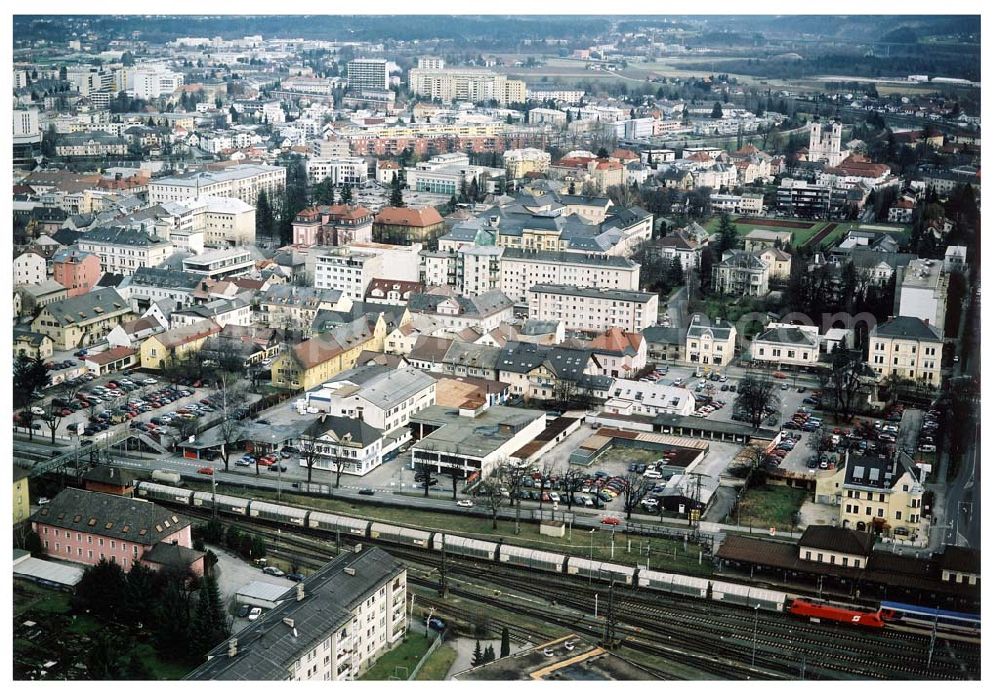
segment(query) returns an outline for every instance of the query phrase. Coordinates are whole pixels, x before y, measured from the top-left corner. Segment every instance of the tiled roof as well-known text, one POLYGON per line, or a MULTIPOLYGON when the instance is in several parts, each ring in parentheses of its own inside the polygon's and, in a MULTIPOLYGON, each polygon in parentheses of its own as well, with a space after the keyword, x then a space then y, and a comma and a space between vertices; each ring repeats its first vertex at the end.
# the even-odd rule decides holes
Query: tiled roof
POLYGON ((799 540, 799 546, 827 550, 854 555, 867 556, 874 549, 875 537, 871 532, 866 532, 835 526, 821 526, 813 525, 807 527, 799 540))
POLYGON ((151 545, 190 525, 190 521, 152 502, 96 492, 67 488, 54 497, 50 503, 42 507, 31 517, 32 521, 75 531, 125 540, 135 544, 151 545))
POLYGON ((871 336, 876 337, 886 337, 917 340, 941 341, 941 337, 939 331, 918 318, 906 316, 900 316, 892 319, 876 327, 871 336))
POLYGON ((443 223, 443 220, 437 209, 431 206, 427 206, 420 209, 413 209, 402 207, 386 207, 381 209, 375 217, 375 222, 385 225, 392 225, 412 227, 427 227, 443 223))

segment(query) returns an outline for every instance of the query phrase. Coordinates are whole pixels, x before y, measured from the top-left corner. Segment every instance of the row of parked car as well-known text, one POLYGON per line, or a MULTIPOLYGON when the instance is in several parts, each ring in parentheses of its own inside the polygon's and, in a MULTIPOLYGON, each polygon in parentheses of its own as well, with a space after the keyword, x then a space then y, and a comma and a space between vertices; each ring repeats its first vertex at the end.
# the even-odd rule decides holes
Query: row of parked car
POLYGON ((783 429, 796 430, 808 432, 814 432, 821 428, 823 423, 822 419, 813 415, 811 411, 803 409, 798 411, 787 421, 782 426, 783 429))
POLYGON ((917 451, 924 453, 934 453, 937 449, 936 443, 940 424, 941 412, 937 407, 934 406, 924 414, 921 428, 918 439, 917 451))

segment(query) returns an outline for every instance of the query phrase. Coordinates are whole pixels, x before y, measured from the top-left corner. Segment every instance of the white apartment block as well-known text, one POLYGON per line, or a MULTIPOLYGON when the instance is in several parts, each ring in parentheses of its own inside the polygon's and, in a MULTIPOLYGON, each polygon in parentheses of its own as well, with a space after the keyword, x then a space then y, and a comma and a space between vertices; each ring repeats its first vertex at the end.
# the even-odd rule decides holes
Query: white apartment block
POLYGON ((29 250, 14 258, 14 281, 13 285, 16 289, 18 286, 40 284, 47 279, 47 264, 45 258, 35 252, 29 250))
POLYGON ((528 89, 527 96, 529 100, 541 102, 552 100, 556 102, 577 103, 581 101, 585 93, 583 90, 561 90, 557 89, 551 90, 547 89, 535 90, 528 89))
POLYGON ((528 118, 529 124, 536 125, 548 124, 559 125, 567 123, 567 116, 565 112, 557 109, 539 108, 529 109, 528 118))
POLYGON ((696 401, 692 392, 686 388, 656 383, 617 378, 608 393, 609 397, 604 406, 604 410, 612 414, 625 415, 643 415, 653 417, 660 414, 672 414, 680 416, 689 416, 695 411, 696 401))
POLYGON ((311 145, 312 151, 312 156, 320 160, 340 160, 350 158, 351 155, 349 142, 345 139, 335 138, 330 139, 319 139, 312 141, 311 145))
POLYGON ((534 320, 549 321, 562 321, 567 329, 576 329, 602 332, 616 326, 627 332, 637 333, 656 324, 658 304, 658 294, 616 289, 540 284, 532 287, 529 292, 529 317, 534 320))
POLYGON ((547 173, 551 164, 551 153, 534 148, 506 150, 502 156, 508 179, 523 179, 528 172, 547 173))
POLYGON ((406 281, 419 281, 420 269, 419 253, 422 245, 399 246, 374 243, 355 243, 355 244, 329 248, 313 248, 309 250, 310 260, 314 260, 313 287, 321 289, 337 289, 353 301, 363 301, 367 290, 373 279, 378 278, 406 281))
POLYGON ((200 681, 344 681, 357 679, 382 655, 403 640, 409 621, 407 610, 407 578, 405 566, 380 548, 357 545, 352 551, 339 555, 286 593, 259 618, 210 651, 205 662, 184 678, 200 681))
POLYGON ((126 92, 134 98, 149 100, 172 94, 176 90, 183 84, 183 75, 169 70, 161 66, 143 66, 127 72, 126 92))
POLYGON ((182 263, 184 271, 198 274, 216 279, 228 276, 239 276, 245 274, 253 269, 256 261, 254 257, 246 248, 220 248, 184 259, 182 263))
POLYGON ((175 231, 189 231, 203 234, 205 243, 212 247, 229 247, 250 246, 255 244, 256 208, 239 199, 224 197, 206 196, 201 198, 168 202, 161 205, 168 213, 157 222, 156 229, 161 235, 175 231))
POLYGON ((331 159, 312 157, 307 160, 306 166, 308 178, 311 183, 315 184, 329 177, 335 187, 340 187, 344 184, 349 184, 353 187, 364 183, 368 180, 368 165, 364 158, 358 157, 350 157, 331 159))
POLYGON ((140 267, 156 267, 164 263, 174 251, 173 244, 137 230, 120 229, 95 229, 87 232, 78 240, 77 245, 81 251, 97 255, 101 262, 102 272, 131 275, 140 267))
POLYGON ((735 195, 714 193, 710 195, 711 206, 714 211, 738 215, 761 215, 763 211, 763 194, 751 194, 735 195))
POLYGON ((469 246, 458 249, 455 270, 455 286, 463 296, 474 296, 500 287, 500 262, 503 252, 503 248, 495 246, 469 246))
POLYGON ((507 77, 486 69, 468 68, 452 68, 432 69, 416 68, 409 71, 409 84, 411 92, 418 97, 429 97, 433 99, 440 99, 444 102, 462 101, 481 102, 495 100, 502 106, 526 102, 526 86, 523 81, 506 79, 507 77))
POLYGON ((148 187, 149 204, 153 205, 168 202, 211 196, 236 198, 252 206, 256 206, 259 191, 265 191, 269 197, 274 197, 284 190, 286 178, 286 168, 277 166, 245 164, 230 167, 220 171, 194 173, 168 177, 150 181, 148 187))
POLYGON ((949 282, 949 273, 945 271, 944 264, 941 260, 917 259, 911 261, 906 268, 900 285, 898 286, 894 312, 897 316, 914 317, 927 322, 940 331, 944 329, 947 306, 947 294, 949 282))
POLYGON ((39 113, 37 109, 18 109, 12 111, 13 131, 14 138, 27 138, 39 136, 41 133, 39 122, 39 113))
POLYGON ((500 290, 509 298, 517 302, 527 302, 530 288, 539 284, 546 284, 628 290, 635 291, 639 289, 640 264, 626 258, 592 253, 578 253, 562 251, 548 251, 512 248, 505 248, 500 261, 500 290))
POLYGON ((485 179, 502 176, 506 170, 470 165, 468 156, 463 153, 450 153, 439 155, 406 170, 406 184, 413 191, 452 195, 460 194, 463 182, 468 186, 478 179, 482 187, 486 190, 485 179))

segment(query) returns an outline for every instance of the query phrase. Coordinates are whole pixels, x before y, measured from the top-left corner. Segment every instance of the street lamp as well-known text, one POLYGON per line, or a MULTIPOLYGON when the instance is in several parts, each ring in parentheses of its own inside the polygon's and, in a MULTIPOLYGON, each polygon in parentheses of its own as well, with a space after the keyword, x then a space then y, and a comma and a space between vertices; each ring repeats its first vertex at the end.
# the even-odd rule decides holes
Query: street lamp
POLYGON ((594 609, 594 615, 596 621, 598 618, 598 593, 594 593, 594 600, 595 604, 594 609))
POLYGON ((754 618, 754 630, 753 635, 752 658, 751 665, 754 669, 755 665, 756 648, 757 636, 758 619, 760 604, 757 604, 754 609, 755 613, 754 618))
POLYGON ((593 537, 596 530, 592 528, 590 532, 590 567, 588 573, 588 583, 592 583, 593 557, 593 537))

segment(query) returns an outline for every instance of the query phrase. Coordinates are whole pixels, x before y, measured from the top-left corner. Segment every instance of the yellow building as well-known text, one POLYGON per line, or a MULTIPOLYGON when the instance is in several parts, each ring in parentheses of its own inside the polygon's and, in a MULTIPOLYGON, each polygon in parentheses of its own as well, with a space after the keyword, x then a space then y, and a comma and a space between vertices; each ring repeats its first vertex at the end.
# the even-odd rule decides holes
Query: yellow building
POLYGON ((816 503, 834 504, 839 507, 841 527, 854 530, 876 532, 887 538, 916 541, 924 539, 927 534, 928 519, 923 515, 923 500, 924 488, 921 482, 921 472, 907 454, 901 454, 895 459, 850 455, 844 465, 831 474, 818 477, 815 498, 816 503))
POLYGON ((216 323, 210 320, 203 320, 193 324, 180 326, 149 337, 140 344, 140 362, 143 369, 159 370, 163 368, 166 361, 182 357, 191 352, 199 349, 208 337, 218 334, 222 329, 216 323))
POLYGON ((13 522, 15 525, 27 519, 30 515, 30 499, 28 471, 18 466, 14 466, 13 471, 13 522))
POLYGON ((327 381, 340 372, 354 367, 362 351, 383 352, 386 333, 386 323, 380 314, 375 322, 364 316, 299 344, 275 360, 271 370, 272 384, 277 387, 299 390, 309 390, 327 381))
POLYGON ((39 333, 14 329, 14 336, 13 353, 15 357, 19 354, 23 353, 30 358, 38 358, 44 360, 49 359, 53 353, 53 344, 51 339, 46 335, 39 333))
POLYGON ((135 319, 136 315, 132 311, 130 306, 115 289, 106 288, 51 303, 44 307, 32 323, 31 331, 48 336, 52 341, 54 350, 63 351, 93 344, 103 340, 112 329, 122 322, 135 319))
POLYGON ((787 252, 772 247, 764 250, 757 256, 769 266, 770 279, 786 279, 790 276, 792 255, 787 252))
POLYGON ((923 382, 935 388, 940 387, 943 349, 943 343, 939 330, 917 318, 900 316, 880 325, 869 336, 868 366, 882 379, 894 375, 902 379, 919 383, 923 382))

